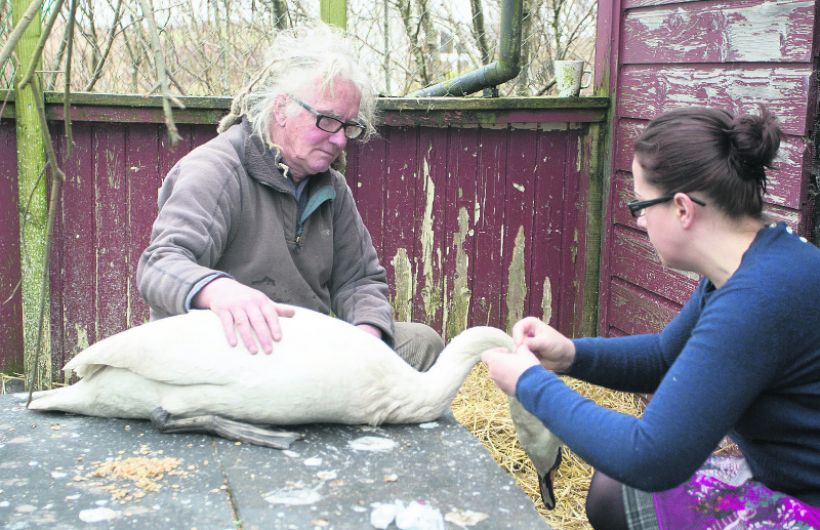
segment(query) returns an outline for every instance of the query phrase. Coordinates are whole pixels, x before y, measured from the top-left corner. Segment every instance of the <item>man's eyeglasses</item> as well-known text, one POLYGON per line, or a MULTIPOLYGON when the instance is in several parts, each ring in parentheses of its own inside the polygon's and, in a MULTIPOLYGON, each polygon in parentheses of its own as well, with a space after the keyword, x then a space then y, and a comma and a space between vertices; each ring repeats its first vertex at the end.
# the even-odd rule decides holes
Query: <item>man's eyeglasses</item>
MULTIPOLYGON (((637 200, 626 203, 632 216, 636 218, 645 214, 644 210, 649 207, 658 204, 664 203, 670 201, 674 198, 674 195, 666 195, 653 199, 639 201, 637 200)), ((706 203, 693 197, 689 196, 689 197, 693 202, 702 206, 706 206, 706 203)))
POLYGON ((345 137, 352 140, 361 136, 365 129, 364 125, 357 121, 345 122, 336 118, 319 112, 312 107, 293 95, 288 95, 291 99, 316 117, 316 127, 326 132, 335 133, 344 128, 344 133, 345 137))

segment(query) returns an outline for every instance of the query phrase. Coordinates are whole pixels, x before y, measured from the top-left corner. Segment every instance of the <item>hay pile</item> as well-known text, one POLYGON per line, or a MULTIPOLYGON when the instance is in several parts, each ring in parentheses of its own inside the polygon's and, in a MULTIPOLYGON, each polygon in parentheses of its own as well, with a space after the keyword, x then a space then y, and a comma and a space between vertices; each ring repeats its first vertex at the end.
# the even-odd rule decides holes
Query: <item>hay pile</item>
MULTIPOLYGON (((557 504, 554 510, 548 511, 541 502, 535 470, 518 442, 508 409, 507 398, 488 377, 484 363, 479 363, 473 369, 462 386, 452 405, 452 411, 456 419, 482 442, 499 465, 512 475, 518 484, 533 500, 538 511, 549 525, 559 530, 591 530, 585 516, 584 504, 592 472, 592 468, 564 446, 563 461, 554 480, 554 485, 557 504)), ((633 415, 639 415, 643 407, 640 398, 632 394, 615 392, 565 377, 567 384, 585 396, 609 408, 633 415)))

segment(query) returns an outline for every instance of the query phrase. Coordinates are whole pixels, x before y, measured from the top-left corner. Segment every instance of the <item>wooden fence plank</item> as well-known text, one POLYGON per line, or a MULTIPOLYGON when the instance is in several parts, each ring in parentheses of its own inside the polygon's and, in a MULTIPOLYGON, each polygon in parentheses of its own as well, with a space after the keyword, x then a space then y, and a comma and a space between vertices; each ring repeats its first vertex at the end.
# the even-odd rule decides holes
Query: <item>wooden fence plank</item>
POLYGON ((96 248, 96 278, 97 312, 96 316, 98 340, 127 329, 128 297, 128 215, 124 209, 128 202, 128 174, 125 164, 125 130, 113 124, 100 124, 95 127, 94 136, 96 214, 95 226, 96 248))
POLYGON ((787 62, 810 63, 814 25, 813 20, 815 6, 813 0, 783 0, 774 2, 766 0, 729 1, 687 3, 627 11, 624 19, 622 64, 651 63, 787 62))
MULTIPOLYGON (((504 266, 501 276, 505 286, 503 299, 504 321, 508 330, 521 318, 530 314, 530 302, 534 298, 540 301, 542 293, 534 282, 532 266, 534 250, 536 243, 535 238, 534 221, 537 205, 535 201, 536 183, 540 176, 549 185, 548 171, 539 172, 538 131, 529 128, 515 131, 507 131, 506 143, 509 145, 506 166, 503 173, 506 198, 503 203, 505 207, 505 234, 501 241, 504 266)), ((543 285, 543 277, 539 281, 543 285)))
POLYGON ((474 260, 473 297, 474 304, 471 309, 471 320, 476 323, 497 323, 503 326, 505 311, 501 306, 508 262, 508 258, 502 254, 501 243, 505 238, 510 237, 506 224, 504 203, 507 199, 504 171, 508 147, 503 131, 488 129, 480 129, 477 144, 467 149, 477 154, 478 159, 477 184, 477 201, 480 207, 480 215, 475 227, 476 241, 474 260))
POLYGON ((448 145, 451 129, 437 128, 419 128, 418 139, 417 171, 419 176, 416 191, 415 209, 416 217, 414 224, 415 236, 413 240, 414 254, 421 270, 417 276, 422 297, 417 297, 415 314, 436 329, 442 329, 445 307, 448 298, 444 290, 446 274, 443 263, 446 251, 444 244, 451 219, 449 210, 446 183, 448 179, 448 145))
POLYGON ((98 340, 97 329, 96 264, 97 260, 96 243, 96 222, 97 200, 94 183, 95 168, 94 163, 94 128, 93 124, 75 123, 73 129, 75 146, 71 156, 62 162, 67 181, 63 184, 61 211, 62 232, 54 248, 60 252, 60 269, 52 272, 62 279, 62 306, 63 320, 59 324, 63 329, 62 351, 55 350, 55 362, 59 367, 81 350, 98 340))
MULTIPOLYGON (((378 181, 371 178, 366 184, 381 191, 384 197, 380 212, 382 240, 380 257, 385 266, 391 262, 402 249, 406 254, 415 272, 415 280, 419 293, 423 286, 423 278, 421 270, 421 256, 417 255, 414 241, 419 235, 416 231, 422 215, 417 209, 416 196, 424 193, 424 179, 420 172, 418 136, 418 127, 407 127, 392 131, 387 145, 386 164, 386 178, 378 181)), ((411 317, 415 320, 423 320, 423 313, 417 313, 415 309, 411 317)))
POLYGON ((385 129, 382 138, 376 138, 366 144, 349 146, 348 149, 357 151, 358 166, 351 165, 352 159, 348 159, 348 180, 357 202, 364 223, 380 256, 383 244, 382 216, 384 211, 385 184, 391 178, 387 166, 387 151, 392 133, 391 129, 385 129))
POLYGON ((18 200, 16 139, 14 121, 4 120, 0 122, 0 158, 4 163, 0 164, 0 323, 0 372, 20 372, 23 368, 23 346, 22 309, 20 258, 20 232, 18 200))
POLYGON ((811 86, 812 64, 745 65, 735 64, 718 66, 678 65, 627 65, 623 68, 620 79, 623 94, 620 101, 619 113, 623 117, 648 120, 675 108, 690 106, 702 106, 723 109, 735 114, 747 113, 758 114, 758 104, 764 103, 777 118, 785 133, 798 136, 806 135, 810 125, 807 120, 809 112, 805 95, 811 86))
POLYGON ((531 278, 534 294, 530 296, 529 314, 541 318, 547 313, 551 316, 550 323, 554 325, 564 321, 564 302, 561 281, 566 265, 566 253, 570 252, 566 245, 565 235, 569 229, 571 239, 574 231, 565 224, 565 217, 577 204, 566 205, 563 200, 572 198, 571 188, 577 183, 572 180, 573 172, 572 163, 569 159, 574 137, 569 138, 566 132, 549 131, 542 133, 538 148, 538 163, 539 171, 533 183, 534 205, 533 245, 531 278), (564 189, 567 184, 571 189, 564 189), (556 178, 556 173, 562 177, 556 178))
POLYGON ((153 124, 135 124, 127 129, 126 171, 128 183, 128 193, 126 206, 128 219, 128 246, 127 253, 128 275, 128 326, 131 327, 147 321, 149 317, 148 307, 139 294, 136 281, 137 264, 142 253, 148 245, 152 226, 157 212, 157 196, 163 175, 158 171, 160 158, 159 147, 160 143, 159 136, 165 133, 160 126, 153 124))
POLYGON ((474 148, 478 143, 480 129, 474 128, 451 130, 448 154, 448 171, 442 188, 447 199, 447 232, 444 239, 445 249, 445 269, 449 298, 447 308, 448 312, 446 334, 451 337, 468 321, 475 303, 475 270, 477 256, 476 251, 476 227, 481 214, 478 183, 478 157, 474 148))

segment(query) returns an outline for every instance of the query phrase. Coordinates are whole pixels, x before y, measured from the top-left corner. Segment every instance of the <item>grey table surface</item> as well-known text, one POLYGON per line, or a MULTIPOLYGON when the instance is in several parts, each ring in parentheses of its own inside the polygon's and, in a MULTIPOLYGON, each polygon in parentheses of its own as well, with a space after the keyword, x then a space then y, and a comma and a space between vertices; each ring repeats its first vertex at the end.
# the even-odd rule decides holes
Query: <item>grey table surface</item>
POLYGON ((330 425, 299 426, 304 438, 285 451, 237 443, 203 434, 159 434, 146 421, 97 418, 29 411, 10 395, 0 397, 0 527, 11 529, 47 528, 52 529, 97 528, 132 529, 372 529, 371 514, 381 505, 416 502, 441 515, 446 529, 549 529, 527 496, 517 487, 511 477, 499 468, 481 444, 449 415, 427 424, 374 427, 330 425), (158 489, 114 476, 100 467, 104 463, 124 465, 145 458, 153 466, 164 462, 176 468, 152 481, 158 489))

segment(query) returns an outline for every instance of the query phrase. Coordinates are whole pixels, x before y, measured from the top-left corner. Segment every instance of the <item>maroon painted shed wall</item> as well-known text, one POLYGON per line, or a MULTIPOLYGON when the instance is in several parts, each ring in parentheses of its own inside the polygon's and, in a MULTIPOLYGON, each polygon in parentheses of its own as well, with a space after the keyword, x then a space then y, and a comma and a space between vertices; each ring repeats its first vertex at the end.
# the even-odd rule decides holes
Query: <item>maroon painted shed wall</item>
MULTIPOLYGON (((581 317, 585 267, 586 192, 588 187, 587 124, 604 119, 606 102, 596 110, 563 108, 551 110, 519 108, 494 112, 387 112, 381 137, 365 145, 348 147, 347 177, 388 274, 399 317, 428 322, 440 330, 455 330, 467 323, 506 326, 508 320, 529 314, 552 315, 552 322, 563 330, 577 329, 581 317)), ((58 106, 49 106, 56 149, 67 179, 62 189, 51 269, 51 337, 55 378, 60 367, 81 349, 102 338, 147 320, 147 309, 136 291, 135 272, 138 259, 147 242, 156 210, 157 189, 168 170, 184 154, 215 135, 214 117, 223 109, 211 108, 185 115, 192 123, 178 125, 184 141, 175 149, 169 149, 158 109, 75 106, 73 117, 74 150, 67 157, 58 106)), ((0 298, 7 299, 20 277, 16 178, 13 119, 2 119, 0 127, 0 187, 0 250, 0 298)), ((18 293, 0 309, 0 370, 19 365, 22 354, 20 297, 18 293)))
POLYGON ((668 0, 601 0, 598 43, 609 41, 613 47, 598 50, 598 72, 608 72, 597 79, 600 89, 614 93, 613 117, 610 130, 612 139, 605 218, 599 305, 599 333, 605 336, 659 331, 675 314, 691 293, 699 278, 662 268, 643 230, 636 227, 625 206, 631 194, 631 164, 634 140, 649 120, 670 109, 686 106, 714 106, 734 112, 756 112, 758 103, 766 104, 777 116, 786 134, 778 161, 779 169, 771 172, 767 200, 769 212, 811 238, 813 198, 810 194, 815 118, 817 110, 818 4, 817 0, 791 0, 776 2, 762 0, 698 1, 675 2, 668 0))

